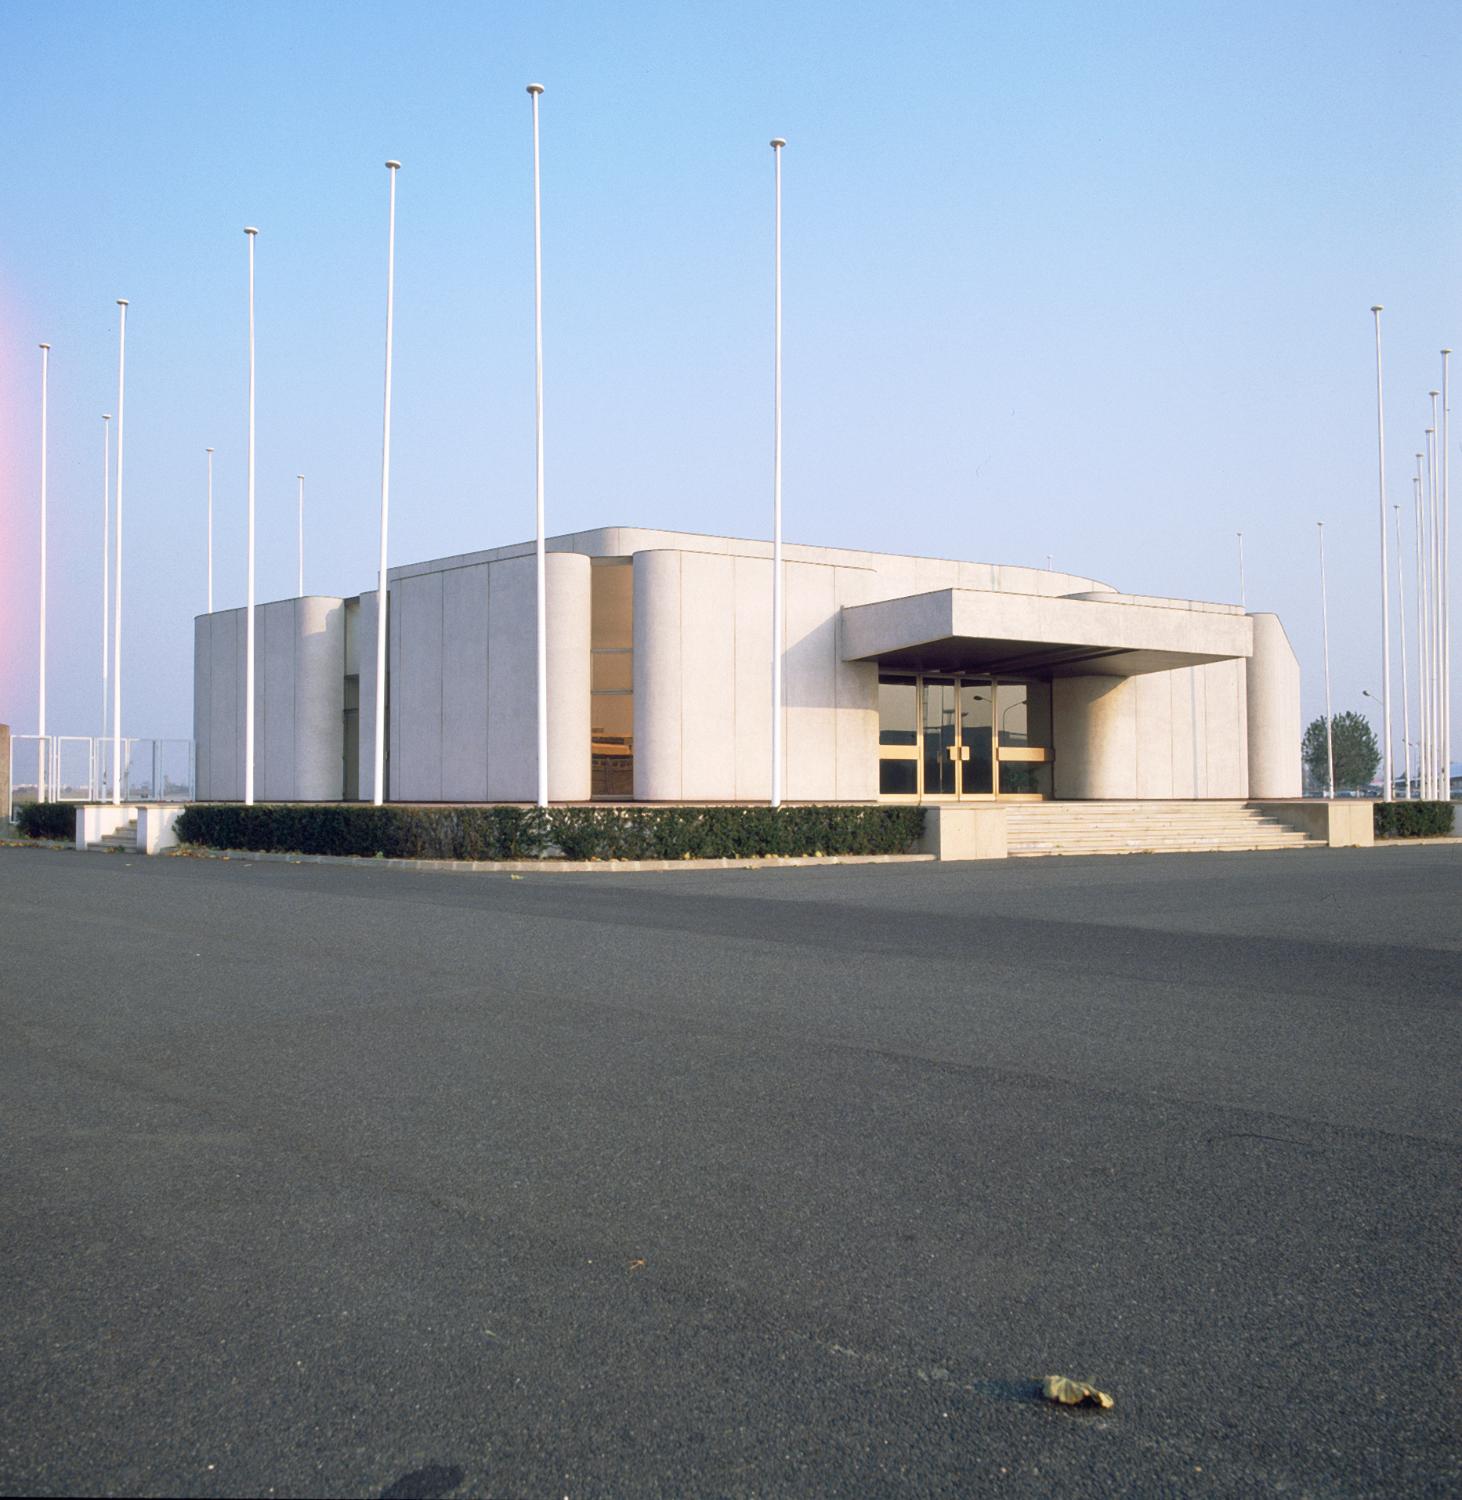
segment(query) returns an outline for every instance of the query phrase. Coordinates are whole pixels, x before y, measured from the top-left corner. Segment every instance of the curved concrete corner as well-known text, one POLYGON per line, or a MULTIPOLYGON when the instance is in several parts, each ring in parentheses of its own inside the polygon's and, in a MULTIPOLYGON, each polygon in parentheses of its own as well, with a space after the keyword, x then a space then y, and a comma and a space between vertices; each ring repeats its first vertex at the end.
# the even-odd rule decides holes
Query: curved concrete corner
POLYGON ((549 796, 551 801, 588 801, 591 795, 591 564, 588 555, 555 552, 546 554, 546 644, 548 688, 549 796))
POLYGON ((290 795, 298 800, 327 801, 340 798, 342 787, 343 675, 345 641, 343 600, 309 596, 295 600, 294 783, 290 795))
POLYGON ((1246 694, 1250 799, 1293 798, 1301 796, 1300 742, 1301 738, 1300 668, 1278 616, 1270 612, 1250 615, 1253 627, 1253 652, 1247 663, 1246 694))
POLYGON ((1053 736, 1056 748, 1055 795, 1062 799, 1129 799, 1137 796, 1137 745, 1135 699, 1132 679, 1103 675, 1056 678, 1052 684, 1053 736))
POLYGON ((681 553, 670 551, 646 551, 633 554, 633 587, 634 795, 637 800, 673 800, 681 797, 681 553))

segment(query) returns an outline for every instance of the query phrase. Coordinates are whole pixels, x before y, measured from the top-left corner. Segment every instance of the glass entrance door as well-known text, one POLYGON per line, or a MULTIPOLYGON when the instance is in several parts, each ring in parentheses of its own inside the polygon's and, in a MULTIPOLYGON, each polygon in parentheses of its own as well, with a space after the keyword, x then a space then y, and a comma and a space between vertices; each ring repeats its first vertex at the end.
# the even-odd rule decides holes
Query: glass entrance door
POLYGON ((879 795, 907 801, 1001 797, 1039 798, 1051 795, 1050 687, 1048 683, 909 673, 879 676, 879 795))
POLYGON ((959 687, 961 749, 959 794, 964 797, 989 795, 994 792, 993 714, 992 710, 994 693, 991 684, 977 680, 964 679, 959 687))

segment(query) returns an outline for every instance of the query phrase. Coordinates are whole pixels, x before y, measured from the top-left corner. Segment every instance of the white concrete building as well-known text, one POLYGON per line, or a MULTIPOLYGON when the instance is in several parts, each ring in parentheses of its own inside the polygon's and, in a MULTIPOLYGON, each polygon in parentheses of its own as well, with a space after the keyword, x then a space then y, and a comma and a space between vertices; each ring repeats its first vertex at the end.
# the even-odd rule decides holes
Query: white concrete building
MULTIPOLYGON (((1089 578, 1029 568, 799 546, 785 547, 784 787, 787 800, 859 802, 882 800, 1288 798, 1300 795, 1299 668, 1278 618, 1230 605, 1130 596, 1089 578)), ((549 787, 551 800, 766 801, 771 790, 771 544, 623 527, 551 538, 547 560, 549 787)), ((537 780, 533 545, 528 543, 392 569, 389 582, 387 798, 395 802, 533 801, 537 780)), ((376 620, 375 592, 351 598, 314 596, 261 605, 256 615, 256 795, 259 800, 370 799, 376 620)), ((195 729, 199 799, 238 800, 243 789, 244 610, 200 615, 195 624, 195 729)))

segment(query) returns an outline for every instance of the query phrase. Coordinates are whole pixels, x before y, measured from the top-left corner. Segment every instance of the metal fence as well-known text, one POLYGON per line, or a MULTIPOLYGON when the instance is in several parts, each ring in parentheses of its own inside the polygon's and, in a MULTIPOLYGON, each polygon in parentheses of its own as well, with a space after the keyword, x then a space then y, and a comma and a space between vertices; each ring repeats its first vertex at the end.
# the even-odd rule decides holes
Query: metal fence
POLYGON ((125 738, 120 741, 120 775, 114 763, 114 741, 108 737, 12 735, 10 751, 10 806, 0 809, 0 815, 11 820, 15 806, 37 801, 109 802, 116 787, 123 802, 191 802, 195 793, 195 754, 192 740, 125 738))

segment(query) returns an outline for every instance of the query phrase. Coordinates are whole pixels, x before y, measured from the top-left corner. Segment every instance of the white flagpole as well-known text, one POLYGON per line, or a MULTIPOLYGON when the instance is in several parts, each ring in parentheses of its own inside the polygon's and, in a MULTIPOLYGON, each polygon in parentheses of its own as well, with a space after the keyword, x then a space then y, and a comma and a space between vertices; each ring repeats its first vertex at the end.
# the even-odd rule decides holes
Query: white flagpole
POLYGON ((1241 594, 1241 607, 1247 610, 1244 559, 1243 532, 1237 531, 1239 575, 1241 594))
POLYGON ((245 227, 248 249, 248 396, 247 427, 247 548, 245 735, 244 803, 250 806, 254 805, 255 767, 255 410, 255 244, 258 228, 245 227))
POLYGON ((1427 581, 1424 563, 1426 548, 1426 511, 1424 489, 1424 454, 1417 453, 1416 458, 1417 472, 1414 478, 1415 506, 1415 567, 1418 656, 1418 794, 1424 801, 1431 794, 1428 773, 1429 734, 1428 727, 1429 681, 1429 644, 1426 627, 1427 615, 1427 581))
POLYGON ((1451 732, 1450 611, 1449 431, 1449 358, 1452 351, 1445 347, 1441 352, 1443 362, 1441 448, 1441 529, 1439 553, 1439 579, 1441 591, 1441 635, 1440 646, 1442 693, 1442 746, 1443 780, 1440 792, 1443 799, 1450 800, 1452 752, 1451 732))
POLYGON ((112 803, 120 806, 124 776, 121 754, 121 684, 120 661, 122 602, 125 384, 125 347, 127 299, 116 299, 119 310, 119 348, 117 422, 117 462, 115 524, 112 650, 112 803))
POLYGON ((48 475, 47 471, 48 423, 48 367, 50 344, 41 342, 41 389, 39 610, 38 731, 38 801, 46 801, 48 746, 46 738, 46 706, 47 546, 48 475))
MULTIPOLYGON (((100 741, 106 740, 108 715, 110 566, 111 543, 110 536, 110 414, 104 414, 104 502, 101 684, 102 690, 102 717, 100 723, 100 741)), ((98 756, 99 767, 98 794, 104 795, 105 779, 101 771, 103 764, 103 754, 99 743, 98 756)))
POLYGON ((778 807, 782 802, 783 686, 784 591, 782 537, 782 244, 782 196, 781 151, 787 143, 781 138, 774 138, 770 143, 774 153, 775 213, 774 242, 774 476, 772 671, 772 761, 771 806, 778 807))
POLYGON ((546 570, 544 504, 543 372, 541 238, 541 201, 539 100, 544 90, 541 84, 532 83, 526 89, 531 98, 533 141, 535 314, 536 562, 536 683, 537 705, 537 806, 548 807, 548 748, 546 613, 546 570))
POLYGON ((1407 648, 1406 641, 1406 614, 1404 580, 1404 557, 1399 503, 1393 505, 1397 559, 1398 619, 1400 646, 1403 731, 1403 752, 1404 798, 1409 800, 1412 795, 1411 755, 1407 648))
POLYGON ((1330 663, 1328 643, 1328 609, 1323 532, 1323 522, 1317 522, 1322 596, 1322 630, 1324 661, 1326 736, 1327 750, 1327 799, 1335 799, 1333 748, 1330 663))
POLYGON ((213 455, 215 450, 209 446, 206 450, 207 458, 207 611, 210 615, 213 611, 213 455))
POLYGON ((1432 426, 1428 430, 1428 507, 1429 541, 1428 566, 1430 582, 1429 607, 1429 629, 1431 638, 1432 712, 1432 797, 1440 797, 1441 771, 1442 720, 1441 716, 1443 681, 1440 634, 1440 541, 1438 463, 1438 390, 1428 392, 1432 408, 1432 426))
POLYGON ((297 475, 298 487, 298 576, 297 597, 304 597, 303 576, 304 550, 303 528, 304 510, 304 475, 297 475))
POLYGON ((1385 522, 1386 497, 1385 484, 1384 419, 1381 345, 1381 305, 1371 307, 1375 327, 1377 398, 1381 589, 1384 741, 1383 746, 1383 800, 1391 800, 1393 793, 1389 598, 1387 528, 1385 522))
POLYGON ((394 256, 396 177, 401 165, 399 161, 387 160, 389 185, 387 288, 380 523, 376 634, 376 698, 375 707, 373 804, 383 806, 385 786, 385 733, 388 609, 388 539, 394 310, 394 256))

